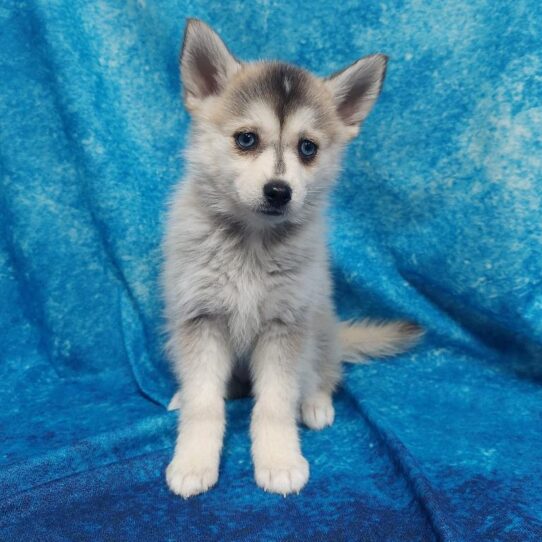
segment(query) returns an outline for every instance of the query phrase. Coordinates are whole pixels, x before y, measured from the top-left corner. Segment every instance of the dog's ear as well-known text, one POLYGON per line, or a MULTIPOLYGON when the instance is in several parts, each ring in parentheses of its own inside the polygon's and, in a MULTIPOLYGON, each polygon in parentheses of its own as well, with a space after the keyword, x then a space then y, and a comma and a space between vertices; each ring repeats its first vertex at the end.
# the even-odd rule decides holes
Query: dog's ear
POLYGON ((352 138, 358 133, 360 125, 369 113, 380 93, 385 75, 388 57, 382 54, 376 54, 361 58, 346 68, 333 74, 324 80, 333 95, 339 116, 347 127, 352 138))
POLYGON ((189 110, 197 109, 198 105, 207 97, 219 94, 224 88, 228 80, 239 68, 240 64, 230 52, 219 36, 207 25, 199 20, 191 18, 187 20, 180 60, 181 76, 183 84, 185 104, 189 110))

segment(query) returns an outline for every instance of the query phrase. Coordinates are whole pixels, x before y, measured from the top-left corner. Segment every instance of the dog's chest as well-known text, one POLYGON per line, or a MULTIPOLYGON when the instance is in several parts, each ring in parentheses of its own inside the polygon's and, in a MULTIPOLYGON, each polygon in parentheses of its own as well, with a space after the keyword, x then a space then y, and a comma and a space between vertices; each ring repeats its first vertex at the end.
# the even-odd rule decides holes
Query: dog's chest
POLYGON ((245 255, 226 263, 217 273, 217 298, 221 303, 221 308, 227 316, 232 338, 240 347, 251 342, 264 320, 273 316, 274 312, 279 311, 280 301, 280 288, 273 288, 264 262, 259 261, 249 255, 245 255))
POLYGON ((296 277, 291 275, 281 275, 276 272, 278 264, 271 255, 255 247, 227 247, 221 246, 213 251, 212 258, 207 267, 211 287, 207 292, 208 298, 205 303, 212 305, 217 314, 224 315, 227 321, 233 346, 240 351, 248 350, 264 323, 275 318, 283 318, 292 312, 291 308, 294 303, 292 296, 296 277))

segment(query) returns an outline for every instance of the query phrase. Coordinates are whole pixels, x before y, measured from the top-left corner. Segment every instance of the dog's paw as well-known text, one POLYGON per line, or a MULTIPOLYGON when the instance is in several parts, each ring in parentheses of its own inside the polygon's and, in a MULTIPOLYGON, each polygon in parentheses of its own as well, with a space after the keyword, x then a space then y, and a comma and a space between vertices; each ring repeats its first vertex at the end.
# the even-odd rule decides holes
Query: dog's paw
POLYGON ((204 492, 216 484, 218 477, 218 465, 205 465, 198 461, 193 464, 174 457, 166 471, 166 479, 168 486, 172 492, 186 499, 190 497, 204 492))
POLYGON ((301 415, 303 423, 308 427, 312 429, 319 430, 331 425, 334 420, 335 413, 331 398, 330 396, 322 394, 306 400, 302 403, 301 410, 301 415))
POLYGON ((294 461, 286 463, 284 462, 270 463, 259 465, 255 465, 255 478, 258 485, 266 491, 286 495, 292 493, 298 493, 304 486, 307 482, 309 477, 309 466, 307 461, 300 455, 294 461))
POLYGON ((172 411, 180 409, 181 405, 181 392, 177 391, 172 398, 169 403, 167 407, 168 411, 172 411))

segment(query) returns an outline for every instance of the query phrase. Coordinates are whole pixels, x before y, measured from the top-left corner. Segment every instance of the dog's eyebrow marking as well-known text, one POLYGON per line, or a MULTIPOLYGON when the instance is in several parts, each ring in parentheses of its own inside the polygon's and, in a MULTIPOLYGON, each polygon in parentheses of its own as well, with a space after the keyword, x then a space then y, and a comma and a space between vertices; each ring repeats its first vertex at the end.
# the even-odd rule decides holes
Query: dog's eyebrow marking
POLYGON ((302 106, 298 109, 290 116, 289 116, 283 129, 283 136, 284 140, 288 141, 304 139, 309 139, 319 146, 324 145, 331 139, 329 131, 322 127, 321 117, 317 111, 311 107, 302 106))
POLYGON ((255 131, 265 132, 265 134, 260 133, 257 135, 274 135, 279 132, 280 128, 279 121, 274 112, 270 104, 260 100, 256 100, 249 104, 245 109, 244 117, 247 123, 247 127, 254 128, 255 131))

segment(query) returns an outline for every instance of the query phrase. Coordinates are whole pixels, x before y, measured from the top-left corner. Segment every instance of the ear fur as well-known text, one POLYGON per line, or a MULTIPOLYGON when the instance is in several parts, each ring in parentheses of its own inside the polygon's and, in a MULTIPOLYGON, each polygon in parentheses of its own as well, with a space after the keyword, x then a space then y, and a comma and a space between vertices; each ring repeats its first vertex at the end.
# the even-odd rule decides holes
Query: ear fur
POLYGON ((370 112, 380 93, 385 75, 388 58, 382 54, 376 54, 361 58, 346 68, 326 78, 325 83, 333 95, 339 116, 351 132, 352 137, 358 133, 360 125, 370 112))
POLYGON ((197 19, 192 18, 187 20, 180 59, 181 77, 184 89, 184 98, 186 106, 190 111, 194 110, 207 98, 221 93, 230 77, 240 68, 240 64, 230 52, 222 40, 208 25, 197 19))

